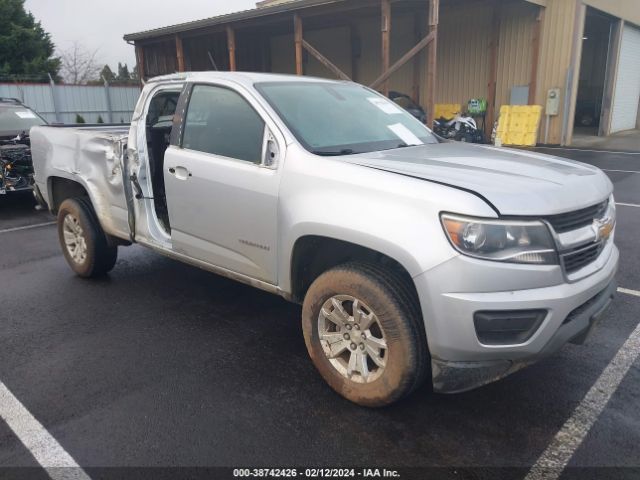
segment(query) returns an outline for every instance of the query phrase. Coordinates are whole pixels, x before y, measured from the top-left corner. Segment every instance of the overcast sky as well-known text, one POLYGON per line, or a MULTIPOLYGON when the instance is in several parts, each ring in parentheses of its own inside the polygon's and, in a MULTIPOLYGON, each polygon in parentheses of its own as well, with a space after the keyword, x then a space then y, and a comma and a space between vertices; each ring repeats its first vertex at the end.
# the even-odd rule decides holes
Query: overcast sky
POLYGON ((54 42, 58 48, 63 50, 69 47, 74 41, 78 41, 89 50, 98 49, 97 60, 102 64, 109 64, 114 71, 118 62, 128 63, 131 71, 135 61, 134 48, 126 43, 122 38, 125 33, 132 33, 157 27, 161 27, 255 7, 256 0, 181 0, 177 1, 155 0, 25 0, 26 7, 52 36, 54 42))

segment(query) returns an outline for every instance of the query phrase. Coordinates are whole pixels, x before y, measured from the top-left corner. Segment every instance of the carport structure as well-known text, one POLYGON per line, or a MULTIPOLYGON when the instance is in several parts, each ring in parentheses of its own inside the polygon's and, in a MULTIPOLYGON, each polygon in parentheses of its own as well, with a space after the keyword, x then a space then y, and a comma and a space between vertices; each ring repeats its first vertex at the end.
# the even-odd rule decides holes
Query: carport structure
POLYGON ((437 49, 436 45, 440 0, 414 1, 382 0, 298 0, 184 24, 125 36, 126 41, 135 41, 138 68, 143 79, 176 71, 221 70, 295 73, 299 75, 333 76, 340 79, 359 81, 388 94, 390 86, 390 79, 398 70, 406 69, 411 78, 410 94, 417 102, 424 94, 424 103, 430 107, 434 102, 437 49), (392 31, 398 27, 402 38, 398 45, 392 45, 392 31), (371 57, 373 51, 379 52, 377 60, 378 72, 371 68, 371 57), (391 58, 400 49, 405 49, 400 58, 392 64, 391 58), (395 26, 392 10, 403 21, 395 26), (379 23, 377 38, 373 31, 373 23, 379 23), (422 89, 423 78, 426 82, 422 89))
POLYGON ((407 94, 426 109, 430 124, 435 104, 465 104, 472 98, 487 98, 485 130, 489 133, 502 104, 545 105, 550 89, 559 92, 559 108, 542 126, 539 139, 552 144, 571 145, 575 117, 581 115, 584 101, 578 91, 590 93, 580 75, 590 67, 581 67, 583 44, 589 57, 604 51, 607 58, 599 63, 606 72, 606 86, 599 86, 602 117, 600 135, 609 135, 624 117, 626 129, 637 113, 640 79, 635 78, 636 65, 640 58, 633 47, 640 14, 635 0, 267 0, 258 3, 258 8, 127 35, 124 39, 135 45, 139 72, 145 78, 182 71, 229 70, 286 73, 348 79, 373 87, 384 93, 391 90, 407 94), (595 36, 589 33, 591 12, 610 19, 610 35, 595 36))

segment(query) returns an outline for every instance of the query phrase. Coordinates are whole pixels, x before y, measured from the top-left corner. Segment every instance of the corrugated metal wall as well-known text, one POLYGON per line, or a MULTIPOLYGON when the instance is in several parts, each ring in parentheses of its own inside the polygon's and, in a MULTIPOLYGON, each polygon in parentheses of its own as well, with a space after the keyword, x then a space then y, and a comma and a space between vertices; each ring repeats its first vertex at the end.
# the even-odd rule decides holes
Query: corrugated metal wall
POLYGON ((203 35, 196 37, 188 37, 183 39, 183 46, 185 58, 185 66, 187 71, 205 71, 214 69, 210 59, 212 58, 219 70, 229 70, 229 58, 226 35, 222 33, 217 34, 203 35))
MULTIPOLYGON (((548 143, 561 144, 562 128, 567 80, 572 57, 574 33, 574 27, 577 9, 576 0, 548 0, 542 28, 538 77, 536 96, 536 103, 543 105, 546 100, 547 91, 552 88, 561 88, 561 107, 559 115, 551 118, 548 143)), ((540 140, 544 139, 544 133, 541 127, 540 140)))
POLYGON ((149 44, 144 46, 144 70, 145 78, 148 78, 169 73, 173 73, 177 71, 176 43, 174 38, 149 44))
POLYGON ((87 123, 96 123, 101 116, 104 122, 109 122, 109 109, 112 114, 112 122, 117 123, 129 123, 140 92, 137 86, 129 87, 113 86, 109 87, 110 110, 107 101, 107 93, 104 86, 57 85, 53 87, 48 84, 0 84, 0 97, 8 97, 17 98, 44 117, 49 122, 75 123, 77 113, 82 115, 87 123), (56 105, 58 112, 56 117, 56 105), (55 95, 55 105, 53 95, 55 95))
MULTIPOLYGON (((371 84, 381 73, 381 45, 380 20, 377 16, 358 20, 352 26, 309 30, 304 30, 304 38, 350 77, 362 84, 371 84), (351 34, 360 38, 359 56, 352 63, 351 34)), ((293 34, 271 37, 271 72, 295 74, 295 55, 293 34)), ((391 51, 392 62, 398 59, 418 41, 413 34, 415 29, 413 17, 406 15, 397 15, 393 17, 391 51)), ((392 76, 390 84, 391 89, 411 94, 413 82, 413 63, 410 62, 392 76)), ((306 75, 328 78, 334 78, 334 75, 312 56, 305 53, 305 63, 304 67, 306 75)))
MULTIPOLYGON (((443 9, 440 20, 438 46, 438 73, 436 97, 437 103, 460 103, 464 105, 471 98, 486 98, 488 94, 490 59, 490 45, 493 16, 493 2, 476 1, 464 7, 458 4, 453 7, 443 9)), ((532 42, 538 7, 526 2, 512 2, 503 2, 500 11, 500 30, 498 54, 496 95, 496 112, 504 104, 509 104, 511 87, 529 85, 533 53, 532 42)), ((423 88, 427 88, 423 81, 423 88)))
POLYGON ((0 97, 16 98, 32 108, 49 121, 56 122, 53 94, 53 91, 49 84, 18 84, 0 83, 0 97))
MULTIPOLYGON (((444 1, 440 17, 438 48, 438 74, 436 98, 437 103, 465 103, 471 98, 479 97, 486 98, 488 93, 490 54, 489 47, 493 14, 493 1, 470 0, 452 5, 444 1)), ((506 0, 501 7, 501 20, 496 101, 497 108, 509 102, 511 87, 529 84, 531 71, 533 31, 539 7, 520 0, 506 0)), ((347 74, 360 83, 370 84, 381 74, 381 38, 379 17, 362 18, 353 24, 353 31, 360 39, 360 54, 354 63, 355 73, 351 60, 351 30, 346 27, 304 31, 305 38, 347 74)), ((392 63, 398 59, 419 41, 415 32, 415 18, 411 15, 395 14, 392 21, 391 58, 392 63)), ((295 73, 295 59, 293 35, 281 35, 271 39, 271 70, 280 73, 295 73)), ((414 65, 412 60, 391 77, 390 88, 411 95, 414 79, 414 65)), ((305 74, 323 77, 333 77, 331 73, 311 56, 306 55, 305 74)), ((426 98, 426 56, 424 51, 419 57, 420 67, 421 99, 426 98)))
MULTIPOLYGON (((465 103, 472 97, 488 97, 490 58, 490 44, 493 26, 494 0, 442 0, 438 45, 438 73, 436 95, 436 103, 465 103)), ((362 17, 345 26, 319 29, 304 28, 304 37, 355 81, 370 85, 381 73, 381 48, 380 15, 362 17), (352 37, 359 39, 356 58, 352 58, 352 37)), ((496 94, 496 108, 509 101, 511 87, 529 85, 533 58, 533 37, 537 14, 540 7, 524 0, 501 0, 499 4, 501 21, 500 26, 496 94)), ((571 44, 571 32, 565 32, 573 23, 572 13, 575 9, 575 0, 548 0, 551 20, 544 33, 541 63, 551 62, 553 66, 540 69, 539 93, 562 80, 557 70, 566 67, 568 60, 565 51, 571 44)), ((399 6, 393 9, 391 35, 391 62, 393 63, 417 43, 416 22, 421 23, 424 36, 427 20, 424 4, 413 13, 401 13, 399 6)), ((281 73, 295 73, 295 58, 293 32, 270 38, 270 71, 281 73)), ((150 75, 156 67, 165 72, 172 71, 170 57, 175 56, 175 42, 168 41, 145 47, 145 65, 150 75)), ((414 61, 410 61, 390 78, 390 89, 409 94, 413 94, 414 78, 414 61)), ((305 55, 305 74, 331 78, 332 74, 311 55, 305 55)), ((418 56, 421 100, 426 99, 426 52, 422 51, 418 56)), ((187 66, 191 64, 191 55, 202 40, 194 38, 184 41, 187 66)), ((344 25, 346 21, 336 18, 334 23, 344 25)), ((538 104, 544 99, 538 94, 538 104)), ((221 48, 224 41, 220 35, 221 48)))
MULTIPOLYGON (((487 98, 489 75, 489 46, 493 9, 488 7, 488 2, 476 1, 461 6, 458 2, 455 6, 447 6, 446 2, 442 2, 442 9, 440 19, 438 45, 438 64, 436 96, 436 103, 466 103, 470 98, 479 97, 487 98)), ((426 82, 423 82, 424 94, 426 94, 426 82)))
POLYGON ((506 5, 501 14, 501 26, 498 56, 498 70, 496 94, 496 112, 504 104, 510 104, 511 88, 515 86, 526 86, 530 85, 533 56, 533 34, 539 7, 525 2, 506 5))
POLYGON ((282 35, 271 37, 271 69, 273 73, 295 74, 295 51, 293 34, 288 35, 282 35))
MULTIPOLYGON (((304 32, 304 38, 346 74, 352 77, 351 48, 351 33, 347 27, 339 27, 316 30, 309 30, 304 32)), ((276 36, 271 38, 271 71, 277 73, 295 74, 295 58, 294 39, 292 34, 276 36)), ((304 52, 304 67, 305 75, 327 78, 336 78, 333 74, 311 55, 304 52)))

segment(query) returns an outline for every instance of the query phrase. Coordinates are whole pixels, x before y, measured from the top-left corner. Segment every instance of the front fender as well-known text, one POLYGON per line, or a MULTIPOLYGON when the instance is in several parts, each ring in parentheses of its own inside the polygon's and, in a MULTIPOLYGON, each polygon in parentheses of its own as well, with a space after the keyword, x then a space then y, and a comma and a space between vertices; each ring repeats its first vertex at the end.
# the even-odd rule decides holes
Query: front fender
POLYGON ((308 235, 326 237, 351 243, 379 252, 395 260, 414 277, 458 255, 448 242, 441 225, 439 216, 442 211, 452 211, 489 217, 496 216, 490 206, 471 193, 439 184, 325 158, 301 155, 288 158, 280 190, 280 231, 282 232, 279 255, 279 287, 286 293, 292 293, 291 258, 297 240, 308 235))

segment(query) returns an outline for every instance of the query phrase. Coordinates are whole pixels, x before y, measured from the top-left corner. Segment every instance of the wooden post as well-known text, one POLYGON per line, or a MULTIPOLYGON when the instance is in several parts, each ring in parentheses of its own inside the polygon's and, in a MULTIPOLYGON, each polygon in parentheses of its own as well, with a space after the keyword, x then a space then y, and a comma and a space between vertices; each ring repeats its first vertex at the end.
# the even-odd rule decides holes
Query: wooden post
POLYGON ((175 36, 176 48, 177 66, 179 72, 185 72, 185 67, 184 54, 182 38, 178 35, 175 36))
POLYGON ((539 11, 536 20, 533 31, 532 48, 532 61, 530 75, 528 102, 529 105, 534 105, 536 101, 536 98, 538 67, 540 55, 540 45, 542 26, 545 11, 545 7, 539 7, 539 11))
POLYGON ((294 14, 294 32, 295 50, 296 72, 297 75, 303 75, 303 28, 302 21, 299 14, 294 14))
POLYGON ((349 27, 350 38, 351 54, 351 78, 356 82, 358 78, 359 62, 361 54, 361 42, 358 29, 356 24, 351 23, 349 27))
POLYGON ((144 48, 140 45, 136 44, 135 47, 136 57, 138 69, 138 74, 142 84, 145 79, 145 71, 144 52, 144 48))
POLYGON ((369 86, 371 87, 369 88, 376 89, 385 82, 397 71, 408 62, 412 59, 423 49, 434 42, 437 34, 434 30, 421 40, 421 41, 405 54, 369 86))
POLYGON ((496 100, 497 72, 500 31, 500 1, 496 0, 493 7, 493 16, 491 30, 491 38, 489 48, 489 58, 490 62, 488 87, 487 110, 485 126, 485 133, 488 137, 492 131, 496 116, 495 114, 496 100))
POLYGON ((430 128, 433 124, 434 118, 436 98, 437 64, 437 42, 439 19, 439 0, 429 0, 429 34, 434 36, 428 47, 427 76, 427 92, 426 96, 427 120, 427 124, 430 128))
POLYGON ((226 26, 227 38, 227 42, 229 57, 229 71, 237 71, 236 56, 236 41, 235 30, 230 26, 226 26))
MULTIPOLYGON (((413 73, 412 96, 413 100, 418 104, 420 104, 420 56, 416 55, 413 62, 413 73)), ((414 36, 417 43, 422 37, 420 17, 416 14, 414 21, 414 36)))
MULTIPOLYGON (((390 0, 381 0, 381 19, 382 23, 381 27, 382 41, 382 48, 381 55, 382 71, 383 73, 388 71, 390 66, 390 47, 391 25, 391 4, 390 0)), ((389 96, 389 84, 388 80, 385 80, 382 86, 382 92, 385 96, 389 96)))

